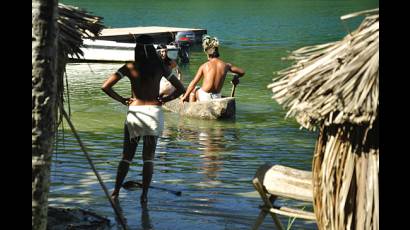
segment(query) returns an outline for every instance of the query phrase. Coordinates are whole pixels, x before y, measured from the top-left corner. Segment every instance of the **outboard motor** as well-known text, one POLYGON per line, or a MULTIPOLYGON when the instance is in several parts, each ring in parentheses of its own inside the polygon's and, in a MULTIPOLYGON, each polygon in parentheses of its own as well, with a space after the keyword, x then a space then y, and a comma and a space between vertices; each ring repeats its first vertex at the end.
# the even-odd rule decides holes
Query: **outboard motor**
POLYGON ((195 33, 191 31, 182 31, 184 32, 179 32, 176 34, 175 41, 179 48, 179 50, 178 55, 182 63, 189 63, 189 60, 190 46, 194 43, 195 39, 195 33))

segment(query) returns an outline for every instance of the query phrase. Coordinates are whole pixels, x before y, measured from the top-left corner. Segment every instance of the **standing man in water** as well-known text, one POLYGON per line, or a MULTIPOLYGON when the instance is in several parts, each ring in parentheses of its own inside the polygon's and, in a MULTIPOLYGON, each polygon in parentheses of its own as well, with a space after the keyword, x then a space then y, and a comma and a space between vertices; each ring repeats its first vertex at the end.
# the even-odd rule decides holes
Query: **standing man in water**
MULTIPOLYGON (((208 61, 200 66, 195 76, 189 85, 184 95, 181 99, 181 101, 188 101, 192 102, 199 101, 206 101, 218 98, 221 98, 221 92, 226 75, 229 72, 237 73, 240 78, 245 74, 244 70, 229 63, 226 63, 219 58, 219 42, 216 37, 212 37, 208 35, 204 35, 202 42, 202 46, 204 51, 207 55, 208 61), (195 86, 203 77, 202 87, 195 86)), ((237 81, 239 79, 234 79, 237 81)))
POLYGON ((135 56, 135 62, 130 62, 125 64, 114 73, 109 76, 102 86, 102 90, 110 97, 128 107, 124 128, 124 137, 122 159, 119 164, 116 178, 115 187, 111 195, 113 199, 118 198, 119 192, 130 165, 135 154, 138 143, 141 137, 143 138, 143 148, 142 152, 143 166, 143 179, 142 183, 143 187, 142 193, 140 199, 142 205, 146 205, 147 201, 148 189, 152 179, 154 158, 157 141, 163 130, 163 113, 161 107, 162 104, 178 97, 186 91, 178 79, 171 71, 169 67, 161 60, 152 44, 153 40, 150 36, 142 35, 136 39, 135 56), (114 91, 112 87, 125 76, 130 80, 131 94, 131 98, 124 98, 114 91), (165 97, 159 96, 159 87, 162 76, 166 76, 168 81, 177 89, 172 94, 165 97))

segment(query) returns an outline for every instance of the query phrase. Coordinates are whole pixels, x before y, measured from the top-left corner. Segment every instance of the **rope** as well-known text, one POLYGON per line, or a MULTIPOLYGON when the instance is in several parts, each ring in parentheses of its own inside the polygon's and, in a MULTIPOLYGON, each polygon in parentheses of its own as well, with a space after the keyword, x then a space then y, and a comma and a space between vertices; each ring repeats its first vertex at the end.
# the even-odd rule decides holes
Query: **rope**
POLYGON ((124 229, 124 230, 128 229, 123 218, 123 217, 117 207, 113 202, 109 195, 108 191, 100 176, 95 167, 81 140, 74 127, 64 108, 62 108, 62 112, 70 127, 78 142, 88 161, 100 184, 103 190, 113 209, 115 213, 118 218, 120 223, 124 229))

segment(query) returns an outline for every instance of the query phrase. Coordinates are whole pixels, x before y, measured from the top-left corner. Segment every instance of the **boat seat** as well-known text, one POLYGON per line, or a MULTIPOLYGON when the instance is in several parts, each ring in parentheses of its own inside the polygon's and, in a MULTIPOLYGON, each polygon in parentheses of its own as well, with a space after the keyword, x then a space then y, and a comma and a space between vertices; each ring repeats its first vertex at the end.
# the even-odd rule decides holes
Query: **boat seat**
POLYGON ((256 230, 263 223, 264 219, 269 212, 275 224, 278 229, 285 229, 276 214, 280 215, 311 220, 317 220, 313 212, 306 211, 299 209, 276 205, 275 202, 280 198, 284 198, 308 202, 313 202, 312 172, 300 170, 280 165, 272 165, 266 164, 259 167, 253 179, 253 185, 258 192, 264 204, 260 206, 260 213, 252 229, 256 230))

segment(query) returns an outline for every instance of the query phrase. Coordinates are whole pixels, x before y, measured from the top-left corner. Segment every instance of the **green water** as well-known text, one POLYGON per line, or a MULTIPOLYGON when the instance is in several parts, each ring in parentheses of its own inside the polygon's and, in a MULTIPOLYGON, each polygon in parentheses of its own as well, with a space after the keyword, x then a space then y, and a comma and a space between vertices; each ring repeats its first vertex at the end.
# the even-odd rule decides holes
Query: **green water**
MULTIPOLYGON (((171 113, 165 113, 165 135, 159 140, 156 153, 153 185, 183 192, 181 197, 158 190, 150 190, 148 212, 142 212, 139 203, 139 191, 121 191, 120 203, 128 223, 132 229, 228 229, 250 229, 257 217, 261 202, 251 184, 251 180, 257 168, 266 162, 310 170, 313 149, 317 133, 301 130, 294 119, 283 119, 286 112, 271 98, 272 94, 266 87, 272 80, 273 73, 291 64, 280 59, 287 56, 287 52, 305 46, 338 40, 347 34, 344 26, 338 18, 347 13, 378 7, 378 1, 244 1, 95 1, 61 1, 65 3, 78 6, 104 17, 104 24, 110 27, 157 26, 189 27, 207 29, 208 33, 219 38, 221 42, 221 58, 245 69, 246 74, 236 89, 237 117, 234 121, 205 121, 180 117, 171 113)), ((117 166, 122 150, 122 131, 126 108, 108 97, 99 88, 107 76, 118 68, 120 64, 71 64, 67 66, 72 119, 108 188, 112 190, 117 166)), ((49 200, 52 205, 75 206, 90 209, 107 216, 116 224, 113 212, 78 145, 65 124, 65 133, 60 131, 52 166, 52 186, 49 200)), ((191 52, 190 64, 182 68, 185 86, 191 80, 200 64, 207 60, 205 55, 197 49, 191 52)), ((140 180, 142 165, 139 147, 127 178, 140 180)), ((115 88, 123 96, 130 95, 129 82, 124 79, 115 88)), ((315 229, 315 224, 298 219, 292 229, 315 229)), ((260 229, 274 229, 273 220, 268 216, 260 229)), ((346 22, 348 28, 355 29, 360 20, 346 22)), ((229 94, 231 87, 227 80, 222 93, 229 94)), ((286 226, 288 218, 281 218, 286 226)), ((304 207, 309 204, 295 203, 304 207)))

